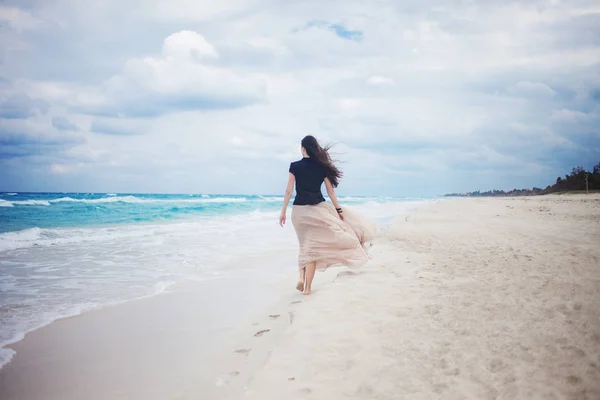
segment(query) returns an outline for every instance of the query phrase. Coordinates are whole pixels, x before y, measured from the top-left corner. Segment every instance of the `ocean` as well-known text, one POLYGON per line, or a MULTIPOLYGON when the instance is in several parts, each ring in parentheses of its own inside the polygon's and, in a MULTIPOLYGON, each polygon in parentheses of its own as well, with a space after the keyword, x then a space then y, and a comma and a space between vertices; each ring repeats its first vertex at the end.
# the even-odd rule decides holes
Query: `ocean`
MULTIPOLYGON (((0 367, 12 358, 13 351, 3 347, 22 339, 26 333, 57 320, 101 307, 160 294, 173 285, 187 281, 208 282, 213 280, 251 277, 265 281, 283 276, 296 268, 295 261, 296 239, 288 210, 288 225, 283 230, 277 223, 283 198, 278 196, 244 195, 71 193, 0 193, 0 367), (242 259, 281 250, 286 256, 282 261, 265 262, 265 267, 258 270, 246 269, 242 259)), ((340 203, 372 218, 382 227, 428 199, 407 199, 387 197, 340 197, 340 203)))

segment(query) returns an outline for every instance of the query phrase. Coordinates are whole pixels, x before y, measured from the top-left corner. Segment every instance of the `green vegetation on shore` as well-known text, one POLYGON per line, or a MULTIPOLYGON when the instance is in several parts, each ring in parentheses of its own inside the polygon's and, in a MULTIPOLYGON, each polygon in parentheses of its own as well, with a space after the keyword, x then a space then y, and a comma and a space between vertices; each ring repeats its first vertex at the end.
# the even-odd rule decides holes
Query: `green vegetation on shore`
POLYGON ((600 191, 600 162, 594 166, 592 171, 587 171, 582 167, 574 167, 571 174, 567 174, 564 178, 558 177, 555 184, 547 186, 545 189, 538 188, 526 189, 514 189, 509 191, 499 190, 495 190, 483 192, 479 191, 464 193, 458 193, 446 194, 447 197, 497 197, 541 195, 553 193, 570 193, 574 192, 581 193, 586 193, 586 189, 592 192, 600 191), (586 187, 586 177, 587 179, 587 188, 586 187))

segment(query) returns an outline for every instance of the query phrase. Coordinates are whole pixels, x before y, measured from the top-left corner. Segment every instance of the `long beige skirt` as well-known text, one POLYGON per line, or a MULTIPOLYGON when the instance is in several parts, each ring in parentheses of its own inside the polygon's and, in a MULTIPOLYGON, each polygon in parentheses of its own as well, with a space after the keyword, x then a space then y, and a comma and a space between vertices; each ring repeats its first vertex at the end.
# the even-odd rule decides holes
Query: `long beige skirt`
POLYGON ((317 269, 324 270, 331 266, 341 266, 356 267, 364 265, 369 260, 363 244, 371 241, 376 233, 376 227, 374 222, 356 212, 344 207, 344 222, 340 219, 333 205, 326 201, 316 205, 292 206, 292 220, 299 242, 299 255, 298 260, 299 268, 303 268, 311 262, 316 262, 317 269))

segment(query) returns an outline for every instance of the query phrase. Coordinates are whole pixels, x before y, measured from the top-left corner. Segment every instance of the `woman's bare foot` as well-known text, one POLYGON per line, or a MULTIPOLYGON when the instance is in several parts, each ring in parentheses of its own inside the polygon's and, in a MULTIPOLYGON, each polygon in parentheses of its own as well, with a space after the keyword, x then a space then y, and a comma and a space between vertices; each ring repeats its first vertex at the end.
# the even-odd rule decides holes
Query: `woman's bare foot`
POLYGON ((296 288, 298 291, 303 292, 304 290, 304 282, 300 281, 297 285, 296 288))
POLYGON ((310 291, 312 290, 308 288, 304 290, 303 293, 305 295, 309 295, 313 292, 310 291))

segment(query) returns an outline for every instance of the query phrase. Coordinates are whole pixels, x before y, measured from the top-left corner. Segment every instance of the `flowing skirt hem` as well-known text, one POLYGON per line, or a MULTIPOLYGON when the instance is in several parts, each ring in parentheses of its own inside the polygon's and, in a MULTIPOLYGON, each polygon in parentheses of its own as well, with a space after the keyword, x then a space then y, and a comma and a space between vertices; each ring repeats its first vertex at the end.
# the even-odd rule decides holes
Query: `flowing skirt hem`
POLYGON ((376 227, 373 222, 352 210, 344 207, 344 220, 342 221, 333 206, 329 203, 324 202, 316 205, 304 206, 294 206, 292 210, 292 222, 296 231, 300 247, 298 258, 298 263, 300 270, 315 261, 317 269, 323 271, 330 267, 346 266, 353 268, 360 267, 366 264, 369 260, 365 244, 373 239, 376 233, 376 227))

